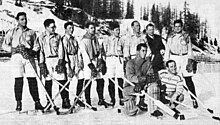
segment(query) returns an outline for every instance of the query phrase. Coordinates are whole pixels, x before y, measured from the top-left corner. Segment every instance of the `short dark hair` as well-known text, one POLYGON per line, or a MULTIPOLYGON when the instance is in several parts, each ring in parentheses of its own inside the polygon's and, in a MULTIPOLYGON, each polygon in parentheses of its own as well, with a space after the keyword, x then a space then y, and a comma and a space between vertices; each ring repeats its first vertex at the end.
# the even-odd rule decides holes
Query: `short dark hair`
POLYGON ((179 19, 174 21, 174 25, 178 23, 180 23, 182 27, 183 25, 183 24, 182 20, 179 19))
POLYGON ((142 47, 148 48, 147 47, 146 43, 141 43, 137 45, 136 50, 136 51, 140 51, 142 47))
POLYGON ((170 63, 174 62, 175 64, 177 63, 173 60, 168 60, 166 63, 166 67, 168 67, 170 63))
POLYGON ((85 24, 85 28, 89 28, 90 25, 96 26, 97 25, 93 22, 88 22, 85 24))
POLYGON ((54 19, 46 19, 44 22, 44 27, 50 27, 48 26, 52 23, 55 23, 54 19))
POLYGON ((25 12, 18 12, 15 18, 17 20, 19 20, 20 15, 21 16, 25 16, 26 17, 27 16, 25 12))
POLYGON ((65 29, 70 25, 74 26, 73 23, 74 22, 69 22, 69 21, 64 24, 64 29, 65 29))
POLYGON ((118 22, 114 21, 113 23, 112 21, 109 25, 111 30, 114 30, 116 28, 120 28, 120 26, 118 22))
POLYGON ((134 26, 134 23, 140 23, 136 20, 134 20, 131 24, 131 26, 134 26))
POLYGON ((151 23, 149 23, 146 27, 147 30, 149 26, 153 27, 155 26, 151 23))

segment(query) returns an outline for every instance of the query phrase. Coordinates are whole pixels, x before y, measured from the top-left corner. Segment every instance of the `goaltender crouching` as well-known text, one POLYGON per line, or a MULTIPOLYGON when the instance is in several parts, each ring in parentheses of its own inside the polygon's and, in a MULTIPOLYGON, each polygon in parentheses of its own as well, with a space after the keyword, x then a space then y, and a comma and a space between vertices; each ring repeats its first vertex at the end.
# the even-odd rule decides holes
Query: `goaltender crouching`
POLYGON ((177 103, 175 103, 175 101, 182 102, 184 100, 183 89, 184 91, 183 85, 183 81, 179 75, 177 75, 177 71, 176 62, 174 60, 170 60, 166 62, 166 66, 167 70, 161 70, 160 75, 162 84, 161 91, 161 100, 164 104, 168 104, 171 109, 177 112, 179 112, 176 109, 177 103), (169 100, 166 99, 169 98, 169 100))
MULTIPOLYGON (((145 43, 141 43, 137 45, 137 49, 136 56, 134 59, 129 60, 126 66, 126 77, 131 83, 125 82, 123 91, 124 99, 124 112, 126 115, 133 116, 137 114, 139 110, 146 111, 148 110, 148 106, 148 105, 144 103, 145 100, 143 95, 142 97, 141 95, 140 100, 137 105, 136 103, 136 98, 138 97, 131 95, 134 93, 138 93, 142 90, 146 90, 149 95, 156 99, 159 99, 159 88, 157 84, 156 79, 154 79, 154 81, 151 79, 153 75, 153 71, 151 63, 149 58, 145 58, 146 56, 147 50, 147 46, 145 43), (132 84, 133 82, 134 86, 130 84, 132 84)), ((149 107, 149 108, 153 108, 151 107, 149 107)), ((157 109, 153 110, 156 111, 156 110, 157 109)))

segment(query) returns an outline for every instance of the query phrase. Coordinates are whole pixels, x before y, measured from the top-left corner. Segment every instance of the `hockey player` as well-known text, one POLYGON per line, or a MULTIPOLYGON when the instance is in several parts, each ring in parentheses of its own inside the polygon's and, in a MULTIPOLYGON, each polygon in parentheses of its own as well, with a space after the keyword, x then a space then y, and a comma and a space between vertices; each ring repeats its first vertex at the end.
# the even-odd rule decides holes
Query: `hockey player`
POLYGON ((91 99, 90 95, 91 85, 92 84, 88 83, 89 79, 96 78, 97 83, 97 87, 96 89, 98 94, 99 102, 98 100, 98 105, 104 105, 105 107, 109 107, 107 106, 111 105, 104 101, 103 90, 104 92, 104 79, 100 77, 100 72, 98 71, 102 70, 98 68, 97 65, 98 58, 101 58, 101 53, 102 45, 99 45, 98 40, 95 34, 95 24, 91 22, 90 22, 86 24, 87 33, 86 31, 86 33, 83 37, 80 43, 80 50, 82 54, 83 59, 84 71, 85 84, 89 84, 85 91, 85 97, 86 101, 90 106, 91 104, 91 99))
POLYGON ((153 98, 157 99, 159 98, 154 98, 157 97, 153 95, 158 94, 159 90, 156 82, 156 78, 153 78, 153 71, 150 60, 149 58, 144 58, 146 57, 147 49, 147 45, 144 43, 142 43, 137 45, 137 53, 135 58, 128 61, 127 65, 126 66, 126 78, 136 86, 131 86, 129 83, 125 82, 124 87, 124 91, 123 93, 125 101, 124 104, 125 105, 124 110, 125 114, 129 115, 130 116, 136 115, 138 111, 138 109, 140 109, 144 111, 147 111, 147 104, 144 103, 144 97, 141 97, 138 105, 135 105, 136 103, 135 99, 137 98, 135 96, 131 96, 131 94, 135 92, 139 92, 142 90, 147 90, 150 96, 153 96, 153 98))
MULTIPOLYGON (((83 71, 82 72, 83 67, 81 66, 79 66, 83 64, 83 62, 79 60, 81 60, 81 58, 79 52, 79 47, 78 42, 74 36, 72 35, 74 31, 74 26, 72 22, 67 22, 64 24, 65 34, 62 38, 65 54, 65 59, 67 70, 67 77, 68 79, 72 79, 72 78, 75 74, 77 78, 79 78, 81 75, 83 71)), ((82 78, 78 79, 76 96, 77 95, 78 96, 80 92, 81 92, 83 87, 83 83, 84 79, 80 79, 82 78)), ((78 99, 77 104, 78 104, 83 107, 85 107, 85 105, 81 102, 78 99)), ((69 86, 68 84, 66 88, 69 88, 69 86)))
MULTIPOLYGON (((148 47, 148 45, 145 37, 145 35, 140 32, 140 24, 139 22, 135 20, 135 21, 132 22, 131 25, 133 32, 131 34, 127 35, 123 38, 125 41, 123 51, 125 59, 125 61, 127 61, 136 57, 136 48, 139 43, 146 43, 148 47)), ((148 49, 148 53, 150 53, 150 52, 148 49)), ((149 49, 149 47, 147 48, 149 49)), ((148 54, 147 55, 148 57, 148 54)))
POLYGON ((27 27, 27 18, 26 13, 22 12, 19 12, 16 17, 17 23, 18 23, 17 27, 13 28, 14 29, 9 30, 5 37, 4 41, 2 45, 3 49, 9 52, 11 52, 12 56, 11 55, 12 73, 13 77, 15 80, 14 90, 15 94, 15 98, 17 102, 16 111, 21 111, 22 109, 22 102, 23 80, 24 75, 26 76, 28 81, 30 93, 32 97, 35 102, 35 108, 36 110, 43 109, 43 108, 40 102, 37 83, 35 72, 36 68, 35 60, 34 58, 38 51, 39 51, 40 47, 37 41, 36 40, 36 33, 32 30, 27 27))
POLYGON ((184 91, 183 85, 183 81, 179 75, 178 76, 177 71, 176 62, 174 60, 170 60, 166 62, 166 66, 167 70, 161 70, 160 76, 162 84, 162 92, 161 94, 163 98, 161 98, 161 101, 166 104, 170 103, 169 104, 170 108, 174 110, 174 111, 178 111, 174 108, 178 105, 174 102, 176 101, 181 102, 184 100, 183 89, 184 91), (166 100, 165 96, 169 97, 170 99, 170 101, 166 100))
MULTIPOLYGON (((124 77, 123 66, 123 62, 122 64, 123 58, 123 48, 121 47, 121 43, 123 42, 119 35, 120 33, 120 27, 118 23, 119 22, 114 22, 110 23, 110 28, 112 31, 112 35, 106 38, 103 43, 105 51, 106 56, 107 74, 106 72, 107 77, 113 78, 112 79, 113 81, 116 76, 118 79, 118 83, 120 87, 123 87, 123 80, 122 78, 124 77)), ((111 104, 114 106, 116 101, 115 98, 115 84, 109 78, 109 84, 108 89, 110 96, 111 100, 111 104)), ((118 91, 120 100, 118 104, 123 105, 122 99, 123 97, 122 92, 119 88, 118 91)))
MULTIPOLYGON (((59 82, 64 85, 66 82, 67 81, 65 76, 66 71, 65 62, 65 54, 63 45, 60 34, 55 33, 56 26, 55 23, 56 22, 52 19, 46 19, 44 22, 45 31, 38 37, 38 40, 40 44, 41 50, 40 48, 39 64, 40 70, 40 74, 44 76, 46 81, 45 82, 45 88, 51 98, 52 96, 52 77, 57 79, 58 81, 59 82)), ((61 93, 62 103, 62 108, 70 108, 69 93, 65 90, 64 89, 61 93)), ((50 104, 49 99, 45 107, 50 104)), ((50 105, 49 110, 51 107, 50 105)), ((61 87, 58 88, 61 89, 61 87)))
MULTIPOLYGON (((180 20, 175 20, 174 23, 174 32, 168 37, 167 46, 165 52, 164 61, 173 60, 176 62, 177 66, 177 71, 182 75, 185 80, 186 84, 191 92, 196 96, 195 88, 194 84, 192 80, 193 70, 193 56, 192 45, 189 34, 185 33, 183 30, 183 22, 180 20)), ((197 108, 198 106, 196 99, 191 96, 193 103, 194 108, 197 108)))

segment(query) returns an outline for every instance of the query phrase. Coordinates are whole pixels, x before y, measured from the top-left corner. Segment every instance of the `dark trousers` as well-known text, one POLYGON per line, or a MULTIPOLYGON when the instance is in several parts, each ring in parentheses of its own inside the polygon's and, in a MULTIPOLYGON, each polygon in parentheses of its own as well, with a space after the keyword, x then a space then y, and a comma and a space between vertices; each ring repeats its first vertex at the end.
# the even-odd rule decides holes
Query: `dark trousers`
MULTIPOLYGON (((108 89, 110 97, 112 100, 115 99, 115 85, 110 79, 109 82, 108 89)), ((118 84, 122 89, 123 87, 123 79, 122 78, 118 78, 118 84)), ((119 98, 122 99, 123 97, 122 91, 119 89, 118 90, 119 98)), ((112 78, 113 80, 115 79, 113 78, 112 78)))
MULTIPOLYGON (((29 77, 28 79, 27 77, 29 88, 30 93, 34 101, 38 101, 40 100, 39 97, 37 82, 36 78, 29 77)), ((19 77, 21 78, 15 78, 15 82, 14 87, 15 97, 16 101, 20 101, 22 100, 23 84, 23 77, 19 77)))
MULTIPOLYGON (((97 81, 96 79, 97 83, 96 92, 97 90, 99 100, 104 99, 103 93, 104 89, 104 79, 97 79, 97 81)), ((89 80, 86 80, 85 83, 85 85, 89 84, 85 91, 85 98, 87 103, 90 104, 91 104, 91 95, 90 97, 91 89, 91 83, 88 83, 89 80)))
MULTIPOLYGON (((192 80, 192 79, 191 75, 190 77, 184 77, 186 84, 190 92, 196 96, 196 93, 194 84, 192 80)), ((192 96, 191 95, 191 99, 195 99, 194 100, 196 99, 192 96)))
MULTIPOLYGON (((52 99, 52 80, 46 80, 45 83, 45 88, 50 98, 52 99)), ((48 97, 47 96, 47 101, 49 101, 48 97)))
MULTIPOLYGON (((65 89, 63 89, 60 94, 62 99, 69 99, 69 92, 65 89)), ((68 81, 66 80, 60 80, 57 82, 59 82, 63 85, 66 85, 64 84, 68 81)), ((68 84, 65 88, 69 89, 69 82, 68 84)), ((59 90, 61 90, 62 86, 59 86, 59 90)))
POLYGON ((76 96, 80 96, 79 95, 81 92, 83 88, 83 85, 84 79, 79 79, 77 85, 76 96))

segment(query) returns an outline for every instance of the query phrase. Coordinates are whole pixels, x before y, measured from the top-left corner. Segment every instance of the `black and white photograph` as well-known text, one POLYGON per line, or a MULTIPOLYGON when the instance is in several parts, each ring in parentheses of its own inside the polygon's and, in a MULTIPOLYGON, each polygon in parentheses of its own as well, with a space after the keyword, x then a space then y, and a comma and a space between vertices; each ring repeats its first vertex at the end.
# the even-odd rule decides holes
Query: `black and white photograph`
POLYGON ((0 125, 123 125, 220 125, 220 4, 219 0, 102 0, 0 0, 0 125))

